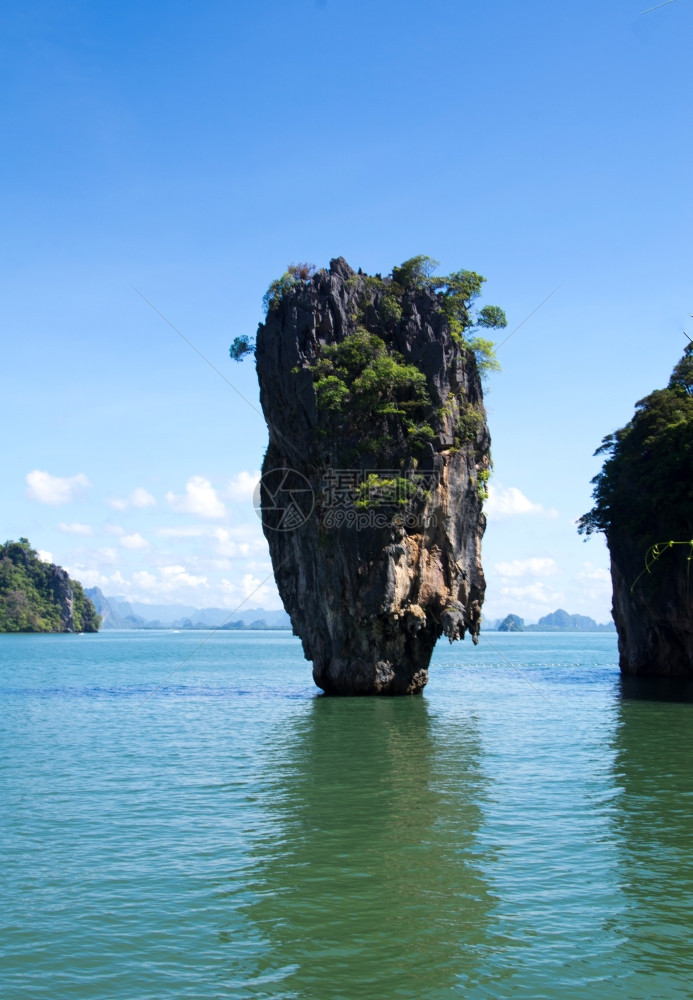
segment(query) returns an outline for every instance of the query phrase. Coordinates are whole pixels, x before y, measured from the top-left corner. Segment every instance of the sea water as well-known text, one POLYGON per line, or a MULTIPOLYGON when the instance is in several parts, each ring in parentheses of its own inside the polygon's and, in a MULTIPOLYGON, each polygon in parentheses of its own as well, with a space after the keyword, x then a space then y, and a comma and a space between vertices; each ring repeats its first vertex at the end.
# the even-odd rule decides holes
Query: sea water
POLYGON ((693 705, 673 692, 634 689, 620 682, 614 634, 484 634, 480 643, 438 644, 423 697, 393 699, 331 699, 319 696, 297 639, 286 632, 105 632, 95 635, 0 635, 0 879, 0 995, 7 1000, 146 1000, 226 998, 333 1000, 480 998, 670 1000, 693 996, 693 705))

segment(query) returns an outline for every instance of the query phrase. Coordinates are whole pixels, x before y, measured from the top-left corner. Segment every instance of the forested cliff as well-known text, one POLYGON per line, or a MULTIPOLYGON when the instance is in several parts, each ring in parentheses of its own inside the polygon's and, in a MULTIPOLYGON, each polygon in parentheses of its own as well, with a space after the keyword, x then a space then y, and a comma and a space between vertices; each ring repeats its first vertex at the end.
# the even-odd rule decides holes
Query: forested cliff
POLYGON ((92 602, 85 595, 81 583, 71 579, 62 567, 41 561, 25 537, 17 541, 9 541, 0 546, 0 632, 97 632, 101 622, 92 602))
POLYGON ((594 481, 594 508, 579 520, 580 531, 587 533, 604 532, 610 552, 613 589, 613 615, 619 638, 620 666, 624 674, 689 677, 693 675, 693 583, 691 569, 693 558, 693 345, 689 345, 674 369, 667 387, 653 392, 636 404, 636 412, 627 425, 606 437, 597 453, 606 455, 604 467, 594 481))

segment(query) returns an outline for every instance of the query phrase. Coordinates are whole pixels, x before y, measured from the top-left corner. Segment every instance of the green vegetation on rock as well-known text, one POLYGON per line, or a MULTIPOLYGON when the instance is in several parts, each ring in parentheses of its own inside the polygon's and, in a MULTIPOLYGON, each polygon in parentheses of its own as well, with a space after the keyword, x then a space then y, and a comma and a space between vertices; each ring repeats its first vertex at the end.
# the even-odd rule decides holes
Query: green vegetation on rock
POLYGON ((290 264, 281 277, 272 281, 267 291, 263 297, 263 304, 266 313, 272 309, 276 309, 287 291, 300 283, 309 281, 315 273, 315 266, 307 263, 290 264))
POLYGON ((407 364, 399 353, 390 351, 382 338, 360 327, 341 342, 323 348, 320 357, 312 368, 318 405, 320 409, 341 410, 347 402, 356 414, 396 414, 404 417, 413 411, 430 404, 425 375, 414 366, 407 364))
MULTIPOLYGON (((505 313, 499 306, 488 305, 476 311, 474 305, 486 279, 474 271, 462 270, 443 276, 436 276, 437 261, 427 255, 419 255, 405 261, 387 277, 356 274, 346 282, 347 288, 358 291, 357 309, 354 319, 361 325, 371 326, 374 316, 385 328, 400 323, 403 317, 402 302, 407 292, 429 289, 438 296, 453 339, 474 354, 482 377, 499 368, 492 341, 479 335, 470 335, 475 330, 501 329, 507 325, 505 313)), ((266 314, 278 308, 285 295, 298 285, 309 283, 317 272, 315 266, 307 263, 291 264, 281 277, 273 280, 263 298, 263 304, 266 314)), ((239 361, 255 351, 255 342, 246 335, 234 339, 229 352, 232 360, 239 361)), ((329 396, 331 403, 340 397, 329 396)))
POLYGON ((255 341, 246 335, 235 338, 230 347, 229 352, 231 358, 238 362, 242 361, 245 356, 249 354, 253 354, 255 350, 255 341))
POLYGON ((358 509, 366 510, 386 506, 406 506, 418 490, 420 477, 415 476, 407 478, 401 477, 383 477, 375 473, 370 473, 363 482, 356 487, 354 505, 358 509))
MULTIPOLYGON (((311 366, 318 410, 337 416, 348 411, 353 424, 367 430, 355 452, 381 452, 391 436, 390 431, 382 442, 373 432, 373 417, 397 417, 412 455, 417 457, 436 437, 443 413, 434 411, 424 372, 409 362, 392 346, 407 309, 409 314, 417 296, 428 295, 444 318, 453 342, 473 355, 481 375, 498 368, 491 341, 473 333, 478 330, 504 327, 507 322, 503 310, 496 306, 487 306, 476 312, 473 306, 485 279, 475 272, 462 270, 440 278, 433 275, 438 263, 430 257, 419 255, 394 268, 388 277, 354 274, 344 282, 353 302, 350 317, 356 329, 339 343, 323 346, 318 357, 311 366)), ((460 398, 448 402, 459 412, 453 444, 455 449, 476 439, 485 421, 483 413, 473 404, 460 398)), ((274 303, 300 280, 310 280, 306 274, 288 273, 270 288, 270 302, 274 303)), ((486 480, 479 482, 479 495, 482 500, 487 496, 486 480)))
POLYGON ((0 546, 0 632, 97 632, 102 620, 78 581, 71 580, 65 570, 55 565, 42 562, 25 537, 17 541, 9 541, 0 546))
POLYGON ((462 408, 458 419, 455 425, 455 434, 459 444, 469 443, 475 441, 480 428, 484 422, 484 415, 477 407, 470 403, 466 403, 462 408))
POLYGON ((486 467, 477 471, 477 492, 478 498, 482 501, 487 500, 489 495, 488 484, 491 472, 490 468, 486 467))
MULTIPOLYGON (((505 313, 500 307, 488 305, 476 312, 473 305, 481 293, 485 278, 473 271, 461 270, 445 276, 435 276, 435 271, 439 263, 429 256, 418 255, 393 268, 391 276, 385 279, 379 277, 366 279, 364 283, 367 293, 380 293, 379 312, 384 321, 399 322, 402 317, 401 301, 406 292, 430 289, 439 297, 452 337, 474 353, 481 375, 499 369, 492 342, 480 336, 467 336, 474 329, 500 329, 508 325, 505 313)), ((358 283, 359 276, 352 280, 358 283)), ((362 299, 361 310, 365 306, 362 299)))
POLYGON ((355 331, 336 344, 324 346, 318 358, 311 367, 318 409, 339 418, 348 409, 352 432, 361 432, 358 450, 379 452, 390 443, 389 434, 382 440, 373 434, 373 423, 376 418, 399 419, 412 453, 417 453, 435 434, 427 419, 433 411, 425 375, 416 366, 409 364, 379 336, 358 326, 355 331))
POLYGON ((577 522, 580 533, 604 532, 609 537, 632 537, 639 540, 644 554, 650 545, 671 540, 688 542, 693 536, 693 345, 689 345, 674 369, 667 388, 655 391, 637 403, 635 415, 624 427, 605 437, 596 454, 607 455, 601 472, 593 479, 595 506, 577 522))

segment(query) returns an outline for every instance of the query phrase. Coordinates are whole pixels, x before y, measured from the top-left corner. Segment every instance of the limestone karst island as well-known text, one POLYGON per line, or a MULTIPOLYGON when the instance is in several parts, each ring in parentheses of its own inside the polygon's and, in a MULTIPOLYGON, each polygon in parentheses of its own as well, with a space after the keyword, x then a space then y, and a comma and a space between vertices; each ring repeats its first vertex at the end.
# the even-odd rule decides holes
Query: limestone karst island
POLYGON ((41 560, 26 538, 21 538, 17 541, 9 541, 0 546, 0 632, 97 632, 102 621, 90 599, 85 596, 81 583, 71 579, 62 567, 41 560))
MULTIPOLYGON (((431 258, 415 257, 383 277, 354 271, 342 257, 331 261, 329 271, 298 264, 271 285, 265 300, 268 314, 258 330, 255 350, 261 402, 270 435, 259 487, 262 519, 279 591, 319 687, 331 694, 412 694, 423 690, 433 647, 440 636, 478 639, 485 588, 480 546, 486 523, 483 508, 490 468, 490 444, 480 375, 495 364, 491 343, 480 334, 505 325, 503 310, 493 306, 475 309, 484 279, 470 270, 434 278, 431 258)), ((245 338, 236 339, 230 353, 237 358, 253 347, 245 338)))
POLYGON ((613 615, 618 633, 620 669, 626 675, 691 678, 693 669, 693 344, 688 344, 665 389, 656 390, 637 403, 635 415, 627 425, 606 437, 597 452, 607 456, 602 470, 594 481, 594 508, 580 519, 579 528, 583 533, 604 532, 610 552, 613 593, 613 615))

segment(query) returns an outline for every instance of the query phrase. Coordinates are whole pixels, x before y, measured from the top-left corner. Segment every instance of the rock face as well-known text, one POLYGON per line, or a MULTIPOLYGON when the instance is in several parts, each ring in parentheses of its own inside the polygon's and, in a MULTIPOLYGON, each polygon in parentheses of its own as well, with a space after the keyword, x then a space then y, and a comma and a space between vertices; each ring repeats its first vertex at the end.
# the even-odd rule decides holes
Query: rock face
POLYGON ((53 595, 53 599, 60 609, 60 619, 61 631, 70 632, 76 631, 75 619, 74 592, 71 580, 66 570, 54 564, 49 565, 48 585, 53 595))
POLYGON ((297 281, 275 298, 258 330, 256 356, 262 406, 269 430, 269 444, 263 464, 260 497, 264 532, 268 540, 277 586, 318 686, 330 694, 413 694, 423 690, 433 647, 442 633, 452 641, 468 633, 477 642, 485 584, 481 562, 481 541, 486 522, 482 509, 488 475, 490 442, 475 355, 451 329, 436 291, 429 287, 405 287, 395 300, 388 281, 355 273, 341 257, 324 270, 297 281), (361 365, 365 356, 377 358, 372 367, 361 365))
POLYGON ((661 563, 652 567, 652 573, 644 572, 643 552, 647 549, 634 538, 620 538, 613 531, 608 539, 610 552, 613 593, 612 613, 617 630, 621 672, 638 676, 693 677, 693 616, 691 609, 693 586, 690 576, 689 549, 685 546, 674 546, 662 556, 661 563))

